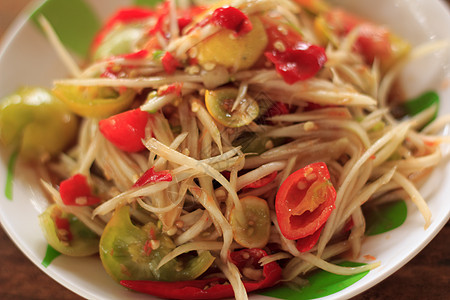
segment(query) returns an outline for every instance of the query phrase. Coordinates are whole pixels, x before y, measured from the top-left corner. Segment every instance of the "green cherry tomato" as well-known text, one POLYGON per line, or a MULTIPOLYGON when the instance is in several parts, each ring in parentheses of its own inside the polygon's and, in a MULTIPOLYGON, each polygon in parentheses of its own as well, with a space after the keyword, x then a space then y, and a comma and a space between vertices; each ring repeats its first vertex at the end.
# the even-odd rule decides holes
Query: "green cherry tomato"
POLYGON ((129 107, 134 99, 136 92, 132 89, 127 89, 123 92, 120 93, 109 87, 88 87, 76 86, 56 85, 53 90, 53 93, 57 96, 68 106, 70 110, 79 115, 84 117, 101 118, 105 118, 123 111, 129 107))
POLYGON ((233 209, 230 216, 230 221, 234 236, 235 241, 246 248, 263 248, 268 242, 270 235, 270 228, 271 224, 269 207, 266 200, 253 196, 248 196, 240 199, 244 212, 246 224, 243 224, 235 210, 233 209))
POLYGON ((0 139, 2 143, 13 148, 19 148, 21 155, 29 159, 36 159, 47 155, 51 156, 57 154, 63 150, 76 138, 78 125, 78 119, 69 111, 65 105, 44 88, 30 87, 20 89, 15 93, 3 99, 0 108, 0 139))
POLYGON ((86 256, 98 253, 99 237, 73 215, 62 211, 58 206, 54 204, 48 207, 39 217, 39 222, 48 243, 55 249, 61 253, 70 256, 86 256))
POLYGON ((98 60, 105 59, 112 56, 116 56, 121 54, 125 54, 134 52, 137 46, 137 44, 141 39, 144 32, 144 28, 140 26, 132 24, 126 25, 121 24, 114 30, 110 31, 97 47, 93 56, 93 60, 98 60))
POLYGON ((127 280, 150 280, 173 281, 191 280, 196 278, 206 271, 211 265, 215 258, 211 255, 209 251, 205 251, 197 256, 187 255, 173 259, 158 269, 157 267, 162 258, 175 248, 173 241, 166 235, 153 223, 148 223, 141 228, 132 224, 129 213, 129 207, 125 206, 116 210, 113 216, 107 225, 102 235, 100 243, 100 257, 104 267, 110 276, 116 281, 127 280))
POLYGON ((220 123, 225 126, 234 128, 244 126, 249 124, 259 116, 259 105, 253 98, 247 95, 242 99, 236 109, 232 111, 233 104, 238 95, 238 90, 235 88, 221 88, 214 90, 207 90, 205 96, 205 102, 207 109, 213 118, 220 123))

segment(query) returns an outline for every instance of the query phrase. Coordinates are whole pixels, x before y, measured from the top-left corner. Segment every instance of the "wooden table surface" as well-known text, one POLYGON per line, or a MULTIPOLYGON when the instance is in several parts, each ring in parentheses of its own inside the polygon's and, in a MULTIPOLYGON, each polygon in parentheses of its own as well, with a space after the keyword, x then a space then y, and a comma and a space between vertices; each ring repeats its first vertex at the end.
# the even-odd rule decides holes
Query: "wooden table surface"
MULTIPOLYGON (((402 268, 391 276, 367 291, 353 298, 354 300, 373 299, 428 299, 450 299, 450 222, 443 229, 429 245, 417 256, 402 268)), ((65 299, 69 300, 82 299, 80 297, 59 284, 45 274, 26 258, 0 226, 0 299, 6 300, 13 299, 65 299)), ((0 38, 7 27, 24 6, 31 0, 0 0, 0 38)))

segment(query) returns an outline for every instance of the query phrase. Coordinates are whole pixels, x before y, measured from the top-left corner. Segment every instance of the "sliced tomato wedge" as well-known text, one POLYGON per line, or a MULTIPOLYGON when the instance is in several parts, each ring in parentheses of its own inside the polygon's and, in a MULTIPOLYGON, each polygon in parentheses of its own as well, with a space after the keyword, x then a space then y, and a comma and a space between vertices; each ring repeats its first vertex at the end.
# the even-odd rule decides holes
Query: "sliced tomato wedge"
POLYGON ((62 200, 65 205, 80 206, 88 206, 100 203, 101 200, 99 198, 92 195, 91 188, 89 185, 85 176, 81 174, 76 174, 71 177, 61 182, 60 187, 60 195, 62 200))
POLYGON ((335 207, 336 192, 330 180, 330 175, 325 163, 321 162, 317 162, 309 165, 291 174, 281 185, 276 195, 275 206, 277 218, 281 232, 287 239, 296 240, 312 235, 322 227, 335 207))
POLYGON ((145 138, 145 129, 148 121, 150 120, 151 116, 148 112, 142 111, 139 109, 134 109, 110 117, 99 122, 99 127, 100 131, 105 137, 107 139, 117 147, 122 150, 128 152, 138 152, 144 150, 146 146, 142 143, 142 139, 145 138))

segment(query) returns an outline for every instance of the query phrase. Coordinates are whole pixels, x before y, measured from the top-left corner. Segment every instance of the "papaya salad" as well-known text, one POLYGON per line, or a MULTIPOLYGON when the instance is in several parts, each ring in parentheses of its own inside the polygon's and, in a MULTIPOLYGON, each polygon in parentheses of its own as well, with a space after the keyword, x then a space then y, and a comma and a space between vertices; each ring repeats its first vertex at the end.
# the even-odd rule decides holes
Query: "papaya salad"
POLYGON ((2 142, 19 150, 21 157, 37 163, 42 185, 52 203, 38 219, 48 243, 64 255, 85 256, 98 254, 107 273, 126 288, 164 298, 187 299, 247 298, 250 292, 285 284, 299 289, 306 284, 305 275, 317 268, 346 276, 379 267, 379 261, 352 268, 336 264, 343 257, 359 257, 366 229, 363 205, 375 205, 399 199, 411 200, 423 216, 425 229, 430 225, 432 215, 418 189, 441 159, 440 144, 449 140, 438 134, 450 118, 436 117, 438 106, 436 101, 420 109, 414 107, 438 96, 432 91, 413 101, 404 98, 398 79, 401 70, 411 60, 442 48, 439 42, 413 47, 404 39, 385 27, 319 0, 278 0, 177 1, 169 0, 152 7, 124 7, 111 16, 93 40, 88 58, 81 65, 75 62, 45 18, 38 19, 45 33, 70 72, 69 78, 55 80, 52 88, 26 87, 3 100, 0 112, 0 133, 2 142))

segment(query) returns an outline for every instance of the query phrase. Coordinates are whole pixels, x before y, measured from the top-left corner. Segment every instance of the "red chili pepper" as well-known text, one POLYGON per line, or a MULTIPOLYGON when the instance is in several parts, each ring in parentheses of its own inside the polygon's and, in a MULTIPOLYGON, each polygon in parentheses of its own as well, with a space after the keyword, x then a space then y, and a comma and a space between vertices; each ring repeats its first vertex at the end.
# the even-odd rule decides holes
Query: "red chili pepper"
POLYGON ((281 185, 277 193, 275 203, 275 207, 277 218, 281 232, 287 239, 294 240, 300 239, 311 235, 324 225, 326 221, 335 207, 336 192, 330 180, 330 175, 325 163, 321 162, 317 162, 309 165, 291 174, 281 185))
POLYGON ((98 197, 93 196, 89 185, 85 176, 81 174, 76 174, 71 177, 61 182, 60 187, 60 195, 62 200, 65 205, 80 206, 88 206, 92 205, 97 204, 101 201, 98 197))
POLYGON ((343 228, 343 231, 346 232, 350 231, 353 227, 354 226, 354 222, 352 217, 349 217, 349 218, 345 224, 343 228))
POLYGON ((166 37, 164 31, 165 18, 167 17, 168 13, 168 12, 164 13, 161 13, 158 17, 156 22, 153 28, 148 31, 149 35, 154 35, 159 32, 160 33, 161 33, 163 37, 166 37))
POLYGON ((312 77, 323 67, 327 60, 325 50, 321 47, 304 42, 299 41, 292 47, 287 48, 282 51, 275 49, 270 52, 265 52, 265 56, 273 63, 274 63, 277 71, 283 78, 286 83, 291 84, 301 80, 305 80, 312 77))
POLYGON ((311 111, 319 109, 334 107, 336 107, 337 106, 329 105, 323 105, 315 103, 309 102, 308 101, 306 108, 305 106, 304 111, 311 111))
MULTIPOLYGON (((122 66, 121 66, 110 63, 106 68, 104 72, 100 75, 100 77, 105 78, 109 78, 114 79, 118 78, 120 73, 125 69, 132 69, 136 67, 132 65, 122 66)), ((112 59, 122 58, 128 60, 135 60, 144 59, 148 56, 149 52, 147 49, 145 49, 132 53, 130 53, 114 56, 109 57, 108 60, 114 60, 112 59)))
POLYGON ((149 54, 148 50, 144 49, 133 53, 124 54, 111 57, 110 59, 121 58, 123 58, 127 60, 134 60, 145 59, 148 55, 149 54))
POLYGON ((139 7, 127 7, 129 8, 124 8, 118 11, 107 21, 105 25, 97 34, 94 38, 91 48, 91 53, 95 52, 95 51, 101 43, 107 34, 119 23, 123 23, 125 24, 138 21, 143 20, 152 16, 156 13, 152 10, 139 7))
POLYGON ((99 130, 105 137, 107 139, 117 147, 122 150, 128 152, 138 152, 144 150, 146 146, 142 143, 142 139, 145 138, 145 129, 148 122, 151 118, 151 116, 148 112, 142 111, 139 109, 134 109, 110 117, 99 122, 99 130))
MULTIPOLYGON (((232 298, 234 294, 232 287, 224 278, 210 278, 208 279, 172 282, 152 281, 139 281, 123 280, 119 284, 136 291, 156 296, 161 298, 172 299, 213 299, 232 298)), ((273 286, 278 282, 281 277, 282 269, 275 261, 262 266, 264 278, 258 281, 244 281, 244 285, 247 292, 249 292, 273 286)), ((267 254, 264 250, 258 249, 246 249, 234 252, 230 254, 230 258, 237 266, 241 268, 249 266, 260 268, 258 261, 267 254)))
POLYGON ((173 93, 177 95, 177 96, 181 96, 181 92, 183 84, 184 83, 182 83, 177 82, 172 84, 159 88, 157 94, 158 92, 158 96, 161 96, 173 93))
POLYGON ((164 56, 162 57, 161 61, 165 70, 168 75, 172 74, 175 72, 176 68, 181 66, 180 62, 179 62, 174 58, 170 52, 166 52, 164 56))
MULTIPOLYGON (((281 277, 282 271, 281 267, 275 262, 271 262, 262 266, 263 275, 263 279, 256 281, 244 281, 244 285, 248 293, 249 292, 274 286, 278 282, 281 277)), ((243 269, 245 267, 261 268, 259 261, 261 258, 267 256, 267 254, 264 250, 257 248, 250 249, 244 249, 239 251, 235 251, 230 253, 230 259, 239 269, 243 269)))
POLYGON ((242 35, 247 33, 251 31, 253 26, 247 16, 243 12, 236 8, 229 6, 225 6, 216 9, 213 13, 211 17, 211 23, 218 26, 231 30, 235 31, 236 35, 242 35))
POLYGON ((165 170, 164 171, 160 171, 158 172, 154 171, 154 167, 153 167, 149 169, 137 180, 133 186, 134 187, 140 187, 145 185, 149 183, 159 182, 166 181, 172 181, 172 176, 170 172, 165 170))
POLYGON ((177 20, 178 22, 179 30, 181 31, 188 25, 193 21, 194 17, 195 17, 201 14, 207 10, 208 8, 204 6, 192 6, 187 9, 183 10, 180 10, 178 13, 179 16, 177 20))
POLYGON ((280 102, 276 102, 269 108, 270 109, 266 112, 265 117, 268 118, 279 115, 289 114, 289 105, 285 103, 280 102))
POLYGON ((268 119, 275 116, 287 114, 290 112, 288 104, 280 102, 275 102, 266 112, 263 116, 259 121, 263 124, 273 125, 274 123, 268 119))
POLYGON ((262 187, 272 182, 276 177, 278 173, 279 172, 275 171, 266 176, 245 186, 245 188, 257 188, 262 187))
POLYGON ((207 299, 216 299, 229 298, 235 296, 231 285, 222 278, 210 278, 208 279, 172 282, 156 281, 140 281, 124 280, 120 281, 121 285, 135 291, 151 295, 165 299, 184 299, 188 300, 207 299))

